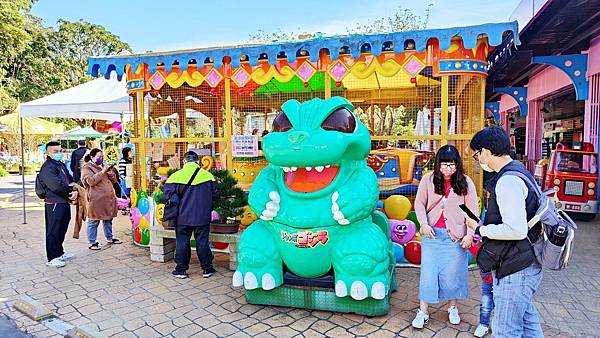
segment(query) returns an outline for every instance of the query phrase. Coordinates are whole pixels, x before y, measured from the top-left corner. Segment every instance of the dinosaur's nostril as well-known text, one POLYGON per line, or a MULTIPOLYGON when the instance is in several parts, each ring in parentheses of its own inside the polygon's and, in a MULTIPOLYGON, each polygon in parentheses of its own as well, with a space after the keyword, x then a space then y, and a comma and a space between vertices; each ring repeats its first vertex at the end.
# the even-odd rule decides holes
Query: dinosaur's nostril
POLYGON ((291 143, 296 144, 298 144, 304 141, 308 135, 306 132, 296 131, 298 132, 293 132, 288 135, 288 139, 291 143))

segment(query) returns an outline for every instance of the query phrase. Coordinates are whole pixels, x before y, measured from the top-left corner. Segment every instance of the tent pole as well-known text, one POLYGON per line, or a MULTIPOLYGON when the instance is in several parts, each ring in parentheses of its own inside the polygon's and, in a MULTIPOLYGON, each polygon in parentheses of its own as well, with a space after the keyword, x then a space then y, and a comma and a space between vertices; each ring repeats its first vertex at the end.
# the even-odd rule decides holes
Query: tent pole
POLYGON ((24 136, 23 119, 19 114, 20 128, 20 137, 21 159, 21 165, 22 187, 22 200, 23 220, 23 224, 27 224, 26 211, 26 202, 25 179, 25 175, 24 142, 24 136))

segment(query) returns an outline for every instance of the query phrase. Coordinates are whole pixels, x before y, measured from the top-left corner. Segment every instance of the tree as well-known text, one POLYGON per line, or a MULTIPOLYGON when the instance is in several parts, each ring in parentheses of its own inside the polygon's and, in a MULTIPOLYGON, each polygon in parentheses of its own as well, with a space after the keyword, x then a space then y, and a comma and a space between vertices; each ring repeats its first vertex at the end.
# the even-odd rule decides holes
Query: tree
POLYGON ((108 31, 102 26, 84 21, 72 22, 61 19, 58 22, 59 26, 58 30, 53 34, 53 38, 51 43, 56 55, 57 62, 66 73, 67 80, 72 85, 86 81, 87 63, 88 56, 96 56, 116 54, 122 51, 131 51, 131 47, 117 36, 108 31))
MULTIPOLYGON (((423 16, 419 16, 409 9, 399 6, 392 15, 373 20, 364 24, 356 23, 349 27, 346 27, 347 33, 352 34, 373 34, 387 32, 405 31, 422 29, 426 28, 429 21, 432 3, 427 3, 423 16)), ((249 35, 249 42, 256 43, 265 43, 279 41, 293 41, 321 37, 322 33, 318 32, 314 33, 298 33, 301 31, 299 27, 296 31, 290 32, 286 32, 280 29, 274 32, 268 33, 260 29, 255 33, 249 35)))
POLYGON ((351 27, 347 27, 347 32, 350 34, 373 34, 387 32, 409 31, 414 30, 425 29, 429 21, 431 8, 433 4, 428 2, 423 16, 416 15, 412 10, 398 6, 395 12, 390 17, 384 17, 365 23, 367 24, 356 23, 351 27))

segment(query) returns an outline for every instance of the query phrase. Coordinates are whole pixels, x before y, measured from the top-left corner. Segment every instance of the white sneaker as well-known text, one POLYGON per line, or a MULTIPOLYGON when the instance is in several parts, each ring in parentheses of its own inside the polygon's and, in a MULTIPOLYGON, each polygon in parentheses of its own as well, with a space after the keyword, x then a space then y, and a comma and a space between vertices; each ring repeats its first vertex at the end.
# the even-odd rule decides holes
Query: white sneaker
POLYGON ((417 312, 415 319, 411 322, 413 327, 418 329, 422 329, 429 319, 429 315, 421 310, 420 308, 417 312))
POLYGON ((451 324, 456 325, 460 324, 461 319, 459 315, 458 310, 456 306, 451 306, 448 310, 449 316, 449 320, 451 324))
POLYGON ((54 259, 46 263, 47 266, 50 266, 58 268, 63 267, 66 265, 60 258, 54 258, 54 259))
POLYGON ((62 256, 58 258, 60 258, 60 260, 65 261, 69 260, 75 257, 75 254, 67 252, 64 252, 62 256))
POLYGON ((474 333, 474 336, 479 338, 483 337, 488 333, 489 329, 487 326, 480 324, 479 324, 474 333))

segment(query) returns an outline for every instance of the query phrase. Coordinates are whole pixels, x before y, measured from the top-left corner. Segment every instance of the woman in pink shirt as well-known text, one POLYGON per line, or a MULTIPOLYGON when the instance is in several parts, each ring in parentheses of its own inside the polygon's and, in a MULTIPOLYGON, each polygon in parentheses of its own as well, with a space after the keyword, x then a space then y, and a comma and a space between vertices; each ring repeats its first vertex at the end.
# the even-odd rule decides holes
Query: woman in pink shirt
POLYGON ((451 145, 447 145, 440 148, 436 154, 434 171, 423 176, 419 185, 414 206, 417 217, 421 226, 422 244, 419 296, 420 302, 420 307, 412 324, 415 328, 422 328, 429 319, 428 304, 448 301, 449 305, 448 311, 450 324, 458 325, 461 321, 456 304, 457 300, 468 298, 468 261, 467 250, 471 245, 473 238, 473 231, 467 228, 464 214, 458 206, 464 204, 476 214, 478 207, 478 198, 474 183, 464 172, 461 158, 457 149, 451 145))

